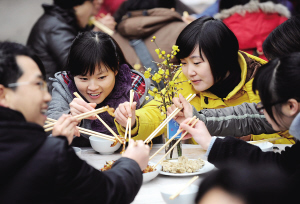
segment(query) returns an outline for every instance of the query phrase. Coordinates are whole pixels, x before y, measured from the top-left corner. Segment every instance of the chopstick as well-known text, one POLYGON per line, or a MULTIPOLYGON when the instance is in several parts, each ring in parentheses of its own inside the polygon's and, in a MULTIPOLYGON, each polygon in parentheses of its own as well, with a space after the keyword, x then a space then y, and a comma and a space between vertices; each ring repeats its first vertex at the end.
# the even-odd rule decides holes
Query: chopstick
MULTIPOLYGON (((158 126, 158 128, 153 131, 144 142, 145 143, 149 143, 162 128, 164 128, 165 125, 180 112, 181 109, 177 108, 158 126)), ((197 95, 195 94, 193 95, 191 94, 185 99, 189 102, 197 95)))
MULTIPOLYGON (((130 142, 131 136, 131 117, 128 117, 127 122, 125 134, 125 140, 127 137, 127 132, 129 129, 129 134, 128 138, 130 142)), ((132 90, 130 90, 130 110, 133 102, 134 92, 133 90, 132 90)))
POLYGON ((114 34, 114 31, 109 28, 101 23, 94 18, 96 17, 91 17, 90 20, 93 24, 104 32, 111 36, 114 34))
MULTIPOLYGON (((108 107, 108 106, 101 108, 93 110, 94 111, 87 112, 73 117, 78 119, 79 119, 79 120, 87 118, 94 115, 95 114, 101 113, 106 111, 108 107)), ((53 129, 53 126, 56 124, 54 123, 50 123, 52 124, 45 125, 42 127, 46 130, 44 131, 47 132, 53 129)))
MULTIPOLYGON (((86 134, 88 135, 97 137, 108 140, 115 142, 115 138, 111 136, 107 135, 106 135, 102 133, 97 132, 83 128, 79 127, 77 127, 80 133, 86 134)), ((47 120, 46 123, 50 123, 58 121, 50 118, 47 118, 48 122, 47 120)))
MULTIPOLYGON (((159 165, 166 156, 175 148, 178 143, 182 140, 185 135, 187 135, 188 132, 185 132, 178 140, 169 150, 159 161, 153 168, 155 169, 157 166, 158 165, 159 165)), ((192 127, 197 123, 199 119, 198 118, 195 120, 193 120, 193 122, 191 126, 192 127)))
MULTIPOLYGON (((163 149, 178 135, 182 132, 184 131, 181 129, 179 129, 175 135, 171 138, 157 151, 149 158, 149 161, 155 156, 163 149)), ((192 118, 191 119, 187 124, 190 125, 190 123, 197 117, 195 116, 192 118)))
POLYGON ((182 192, 190 185, 199 178, 199 176, 195 176, 187 183, 185 183, 187 184, 176 193, 169 197, 170 200, 173 200, 174 199, 182 192))
MULTIPOLYGON (((94 114, 98 119, 99 120, 100 120, 105 127, 114 135, 117 140, 119 140, 120 143, 122 143, 122 142, 116 133, 102 120, 99 116, 100 115, 94 114)), ((82 100, 84 99, 76 92, 72 93, 78 98, 82 100)))
POLYGON ((266 142, 271 141, 275 141, 280 139, 284 139, 286 137, 279 137, 275 138, 271 138, 265 139, 254 141, 250 141, 247 143, 253 144, 257 144, 266 142))

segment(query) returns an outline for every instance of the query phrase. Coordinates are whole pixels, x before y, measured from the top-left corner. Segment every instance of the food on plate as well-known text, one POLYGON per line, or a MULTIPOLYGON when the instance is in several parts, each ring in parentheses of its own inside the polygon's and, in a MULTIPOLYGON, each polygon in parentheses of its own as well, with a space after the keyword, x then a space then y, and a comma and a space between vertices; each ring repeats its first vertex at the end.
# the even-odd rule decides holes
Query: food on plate
POLYGON ((153 168, 153 166, 147 165, 147 166, 143 171, 143 173, 147 173, 155 171, 156 169, 153 168))
POLYGON ((112 166, 115 162, 115 160, 111 161, 106 162, 106 163, 103 168, 100 169, 100 171, 106 171, 110 169, 111 169, 112 166))
POLYGON ((162 171, 166 172, 175 173, 193 173, 197 171, 203 167, 205 163, 201 158, 199 158, 195 160, 189 160, 187 157, 183 156, 181 157, 179 157, 177 162, 173 162, 168 160, 165 160, 161 163, 162 167, 162 171))
MULTIPOLYGON (((110 169, 111 169, 112 165, 114 164, 116 160, 112 160, 114 161, 110 161, 106 162, 106 163, 103 168, 100 169, 100 171, 106 171, 110 169)), ((147 173, 155 171, 156 169, 153 168, 153 166, 147 165, 147 166, 143 171, 143 173, 147 173)))

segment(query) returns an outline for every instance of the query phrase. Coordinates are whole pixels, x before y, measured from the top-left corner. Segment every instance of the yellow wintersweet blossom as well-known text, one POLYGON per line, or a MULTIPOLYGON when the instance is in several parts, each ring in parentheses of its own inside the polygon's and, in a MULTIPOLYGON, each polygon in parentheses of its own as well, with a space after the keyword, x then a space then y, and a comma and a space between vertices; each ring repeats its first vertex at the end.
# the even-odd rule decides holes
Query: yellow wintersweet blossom
POLYGON ((159 54, 158 57, 161 58, 162 58, 162 54, 159 54))
POLYGON ((139 70, 141 67, 141 65, 139 64, 135 64, 133 68, 136 70, 139 70))
POLYGON ((151 37, 155 40, 156 38, 156 36, 151 37))
POLYGON ((147 96, 146 95, 145 100, 149 100, 149 96, 147 96))
POLYGON ((160 68, 159 69, 158 73, 161 75, 163 75, 164 74, 164 70, 160 68))
POLYGON ((156 89, 155 87, 153 90, 154 93, 158 91, 157 87, 156 89))
POLYGON ((168 68, 165 72, 166 75, 169 75, 169 70, 168 68))
POLYGON ((172 47, 173 52, 174 51, 178 50, 178 46, 174 45, 172 47))
POLYGON ((160 50, 159 49, 155 49, 155 52, 158 54, 160 54, 160 50))
POLYGON ((145 71, 144 74, 145 78, 149 78, 151 75, 151 73, 149 71, 145 71))
POLYGON ((165 55, 165 51, 160 52, 163 54, 161 55, 165 55))

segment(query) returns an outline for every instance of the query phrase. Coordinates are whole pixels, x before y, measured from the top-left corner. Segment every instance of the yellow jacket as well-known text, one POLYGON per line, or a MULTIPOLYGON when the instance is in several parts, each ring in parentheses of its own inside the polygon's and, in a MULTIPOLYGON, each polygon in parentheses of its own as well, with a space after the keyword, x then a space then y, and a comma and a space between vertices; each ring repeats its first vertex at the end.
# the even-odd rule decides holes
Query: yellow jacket
MULTIPOLYGON (((247 74, 247 64, 245 59, 241 53, 238 53, 238 59, 241 69, 241 80, 239 84, 227 95, 227 97, 222 99, 208 91, 198 93, 194 99, 190 103, 199 111, 203 109, 215 109, 238 105, 247 102, 251 103, 254 102, 256 103, 261 102, 259 96, 253 93, 252 88, 253 78, 246 82, 247 74)), ((161 114, 157 106, 160 102, 153 100, 142 108, 136 111, 136 124, 131 132, 135 140, 145 140, 160 124, 165 118, 165 116, 161 114)), ((269 134, 253 135, 252 138, 254 140, 258 140, 266 138, 281 137, 279 136, 284 135, 290 139, 283 139, 275 141, 276 143, 280 144, 295 144, 292 136, 285 132, 280 135, 276 134, 269 134)), ((193 88, 193 86, 187 82, 185 82, 178 85, 177 88, 182 90, 178 91, 186 98, 189 94, 195 94, 196 92, 193 88)), ((176 77, 179 73, 179 77, 176 80, 176 82, 182 81, 186 81, 187 79, 182 72, 178 71, 175 76, 176 77)), ((125 128, 120 125, 116 121, 116 126, 120 135, 124 136, 125 132, 125 128)), ((251 55, 246 55, 252 59, 253 59, 261 64, 265 64, 266 61, 251 55)), ((166 131, 166 127, 156 135, 157 137, 166 131)), ((154 99, 159 100, 158 97, 154 99)), ((194 141, 195 145, 197 143, 194 141)))

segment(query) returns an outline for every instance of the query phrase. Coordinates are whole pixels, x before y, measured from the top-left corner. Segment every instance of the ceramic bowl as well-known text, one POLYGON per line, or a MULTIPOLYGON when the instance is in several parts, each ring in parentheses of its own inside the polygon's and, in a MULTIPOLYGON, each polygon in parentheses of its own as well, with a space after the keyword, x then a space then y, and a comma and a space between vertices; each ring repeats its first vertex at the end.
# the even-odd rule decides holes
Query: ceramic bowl
MULTIPOLYGON (((161 170, 162 168, 161 164, 160 166, 159 164, 156 168, 156 171, 151 172, 147 173, 143 173, 143 183, 149 182, 150 181, 156 177, 157 177, 157 176, 161 170)), ((147 164, 153 166, 157 163, 150 162, 147 164)))
POLYGON ((170 197, 183 187, 183 185, 174 185, 164 186, 160 191, 164 201, 168 204, 194 204, 194 201, 198 191, 199 186, 192 184, 188 187, 182 192, 174 199, 173 200, 169 199, 170 197))
POLYGON ((81 154, 81 148, 75 147, 73 147, 74 150, 77 155, 80 156, 81 154))
POLYGON ((89 139, 91 145, 93 149, 101 154, 107 155, 112 154, 117 150, 118 150, 121 145, 121 143, 117 143, 115 146, 111 147, 111 145, 114 143, 111 141, 107 140, 93 136, 90 136, 89 139))

